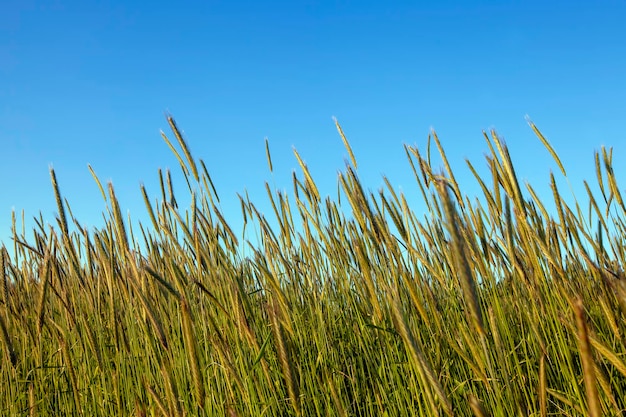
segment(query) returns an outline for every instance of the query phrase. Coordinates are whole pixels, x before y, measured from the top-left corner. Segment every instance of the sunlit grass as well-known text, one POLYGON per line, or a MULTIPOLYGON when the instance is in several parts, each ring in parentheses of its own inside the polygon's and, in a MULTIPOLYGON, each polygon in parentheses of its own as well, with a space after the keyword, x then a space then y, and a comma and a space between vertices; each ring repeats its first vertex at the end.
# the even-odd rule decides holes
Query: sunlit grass
MULTIPOLYGON (((484 195, 466 196, 459 187, 437 136, 431 136, 444 162, 444 170, 431 166, 430 141, 425 153, 406 145, 407 158, 429 214, 418 216, 385 177, 386 190, 367 193, 358 178, 357 161, 338 123, 337 128, 350 158, 339 178, 341 200, 322 199, 304 160, 295 152, 303 176, 293 176, 293 192, 288 195, 266 187, 275 220, 270 222, 247 197, 240 197, 244 227, 257 229, 260 239, 244 258, 239 240, 220 210, 219 199, 204 163, 193 158, 172 117, 167 119, 176 141, 162 135, 180 163, 191 202, 188 208, 178 207, 170 173, 159 171, 160 197, 155 205, 141 186, 150 221, 135 228, 123 217, 112 185, 103 186, 90 168, 108 207, 103 228, 89 232, 73 215, 52 169, 51 177, 59 214, 56 227, 47 227, 40 215, 28 240, 13 221, 14 254, 3 246, 0 255, 1 415, 299 416, 406 415, 431 416, 622 415, 626 410, 626 363, 625 206, 613 172, 612 152, 603 148, 594 158, 600 195, 593 195, 587 182, 587 206, 568 207, 551 176, 554 217, 529 184, 519 184, 507 147, 494 132, 485 133, 490 177, 479 177, 473 165, 467 162, 484 195)), ((566 171, 553 148, 531 122, 533 129, 565 176, 566 171)), ((273 170, 270 151, 266 145, 267 165, 273 170)))

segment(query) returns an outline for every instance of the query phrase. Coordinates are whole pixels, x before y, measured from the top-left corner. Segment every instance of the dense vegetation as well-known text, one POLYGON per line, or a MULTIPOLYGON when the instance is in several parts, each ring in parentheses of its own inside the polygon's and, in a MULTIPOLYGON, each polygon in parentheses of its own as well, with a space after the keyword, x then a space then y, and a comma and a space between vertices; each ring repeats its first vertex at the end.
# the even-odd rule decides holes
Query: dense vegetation
MULTIPOLYGON (((478 199, 462 194, 434 132, 431 136, 426 154, 406 145, 406 155, 429 213, 419 217, 385 179, 387 188, 377 193, 365 192, 357 176, 357 163, 338 123, 350 159, 339 178, 341 192, 336 201, 321 198, 307 167, 295 152, 303 174, 293 176, 293 195, 267 190, 276 220, 268 221, 247 197, 240 197, 244 225, 257 229, 260 241, 243 257, 238 237, 224 220, 218 197, 204 163, 193 159, 172 118, 167 118, 176 140, 163 136, 180 163, 190 194, 190 207, 178 210, 169 173, 159 172, 162 196, 153 203, 142 186, 150 223, 134 226, 123 217, 111 183, 106 188, 94 177, 108 205, 104 228, 89 231, 75 219, 51 171, 58 208, 57 226, 47 227, 40 215, 29 238, 14 230, 15 247, 0 249, 0 357, 0 415, 171 416, 286 416, 410 415, 429 416, 621 415, 626 409, 626 288, 624 278, 626 210, 612 168, 612 152, 602 149, 595 157, 599 196, 586 183, 588 204, 567 206, 551 176, 555 210, 548 210, 530 185, 519 184, 507 148, 494 132, 485 133, 491 178, 481 178, 468 162, 484 194, 478 199), (444 172, 436 172, 430 161, 430 142, 436 145, 444 163, 444 172)), ((530 126, 552 155, 564 176, 566 172, 549 144, 531 122, 530 126)))

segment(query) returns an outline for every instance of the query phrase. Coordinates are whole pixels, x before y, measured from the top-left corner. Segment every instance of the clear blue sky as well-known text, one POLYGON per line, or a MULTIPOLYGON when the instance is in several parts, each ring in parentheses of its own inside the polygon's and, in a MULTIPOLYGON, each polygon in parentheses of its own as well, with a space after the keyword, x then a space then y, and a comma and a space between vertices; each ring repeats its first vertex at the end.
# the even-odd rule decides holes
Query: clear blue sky
POLYGON ((63 195, 69 200, 75 215, 89 227, 101 226, 104 203, 86 165, 91 164, 103 182, 112 180, 124 212, 138 219, 146 218, 138 184, 145 183, 151 196, 158 197, 157 168, 173 168, 178 194, 185 190, 176 161, 160 137, 159 130, 168 131, 164 111, 170 111, 184 131, 193 154, 204 159, 218 189, 224 210, 236 226, 241 213, 235 193, 247 189, 257 204, 265 209, 264 180, 278 188, 291 190, 290 172, 298 167, 291 148, 296 147, 307 162, 323 194, 336 194, 336 177, 347 156, 331 117, 337 116, 354 148, 364 186, 376 191, 382 184, 381 173, 414 199, 416 212, 421 210, 416 187, 402 147, 404 142, 424 148, 430 128, 435 128, 462 183, 473 184, 463 160, 467 157, 481 168, 487 148, 480 130, 495 127, 509 146, 521 180, 527 180, 549 199, 549 172, 559 170, 523 119, 528 114, 559 152, 578 197, 585 202, 581 179, 594 179, 593 151, 603 145, 615 147, 616 173, 623 189, 626 175, 626 119, 626 3, 622 1, 440 1, 434 2, 298 1, 182 1, 3 0, 0 15, 0 238, 8 246, 11 212, 25 210, 27 220, 41 213, 51 223, 57 211, 47 169, 54 165, 63 195), (264 153, 264 137, 270 138, 275 174, 270 176, 264 153))

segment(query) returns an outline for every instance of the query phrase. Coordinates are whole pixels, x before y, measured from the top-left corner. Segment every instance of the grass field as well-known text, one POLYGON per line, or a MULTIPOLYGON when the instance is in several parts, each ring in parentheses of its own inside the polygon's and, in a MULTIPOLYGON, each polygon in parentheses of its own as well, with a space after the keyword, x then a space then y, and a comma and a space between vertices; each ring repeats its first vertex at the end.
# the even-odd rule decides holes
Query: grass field
MULTIPOLYGON (((167 118, 173 133, 167 141, 180 163, 191 198, 191 207, 177 209, 169 173, 160 172, 161 194, 156 205, 142 187, 150 223, 133 227, 122 215, 113 186, 96 182, 108 204, 104 228, 87 231, 73 215, 51 170, 59 214, 54 228, 46 226, 41 216, 27 238, 14 230, 15 247, 0 249, 1 416, 223 416, 528 416, 619 416, 626 411, 626 287, 623 269, 626 257, 626 209, 612 170, 612 153, 604 148, 594 156, 600 195, 592 195, 589 184, 583 203, 567 206, 551 177, 555 211, 547 210, 530 185, 519 184, 506 145, 493 133, 484 133, 491 176, 480 178, 470 163, 484 196, 466 196, 459 188, 436 135, 431 135, 427 153, 406 145, 408 163, 429 212, 418 216, 386 179, 387 188, 376 193, 365 192, 357 174, 357 162, 338 124, 350 160, 340 177, 341 198, 322 199, 306 166, 296 152, 302 173, 294 176, 292 194, 267 191, 273 210, 271 223, 245 196, 240 199, 245 227, 258 229, 259 242, 242 257, 238 232, 231 230, 219 208, 219 198, 203 162, 192 157, 172 118, 167 118), (431 142, 444 161, 443 170, 430 165, 431 142)), ((547 141, 531 122, 531 128, 553 156, 563 175, 567 173, 547 141)))

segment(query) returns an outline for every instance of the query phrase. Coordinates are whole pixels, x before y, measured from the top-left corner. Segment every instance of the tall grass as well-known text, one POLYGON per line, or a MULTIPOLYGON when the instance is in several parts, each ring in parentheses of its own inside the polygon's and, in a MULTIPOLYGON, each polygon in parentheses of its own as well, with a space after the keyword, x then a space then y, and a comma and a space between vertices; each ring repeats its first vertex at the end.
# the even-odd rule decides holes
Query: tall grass
MULTIPOLYGON (((367 193, 359 180, 356 159, 338 122, 337 127, 350 158, 339 178, 342 199, 322 198, 304 161, 295 153, 303 174, 293 176, 293 193, 274 192, 266 185, 276 228, 247 197, 240 197, 244 227, 256 227, 260 240, 245 258, 239 250, 241 244, 220 210, 219 199, 204 163, 193 158, 172 117, 167 119, 176 141, 162 135, 179 161, 192 204, 186 210, 177 206, 170 172, 160 173, 161 193, 155 204, 141 188, 151 223, 135 225, 123 217, 112 184, 104 187, 89 167, 108 205, 104 227, 88 232, 73 215, 52 169, 51 176, 59 214, 56 227, 47 227, 40 215, 29 239, 13 225, 14 254, 0 248, 0 356, 0 414, 15 416, 77 415, 94 416, 129 415, 327 416, 370 415, 465 416, 622 415, 626 410, 626 364, 625 207, 613 170, 612 151, 603 149, 594 156, 600 195, 594 195, 586 182, 588 205, 567 205, 551 176, 555 215, 551 215, 530 184, 520 185, 507 148, 494 132, 485 133, 490 177, 480 177, 469 160, 468 165, 484 194, 478 198, 463 195, 437 136, 433 134, 425 153, 406 145, 408 163, 429 212, 418 216, 385 177, 386 189, 367 193), (431 165, 431 139, 445 162, 443 173, 431 165)), ((565 169, 539 129, 529 123, 565 175, 565 169)), ((266 146, 269 169, 274 169, 266 146)))

